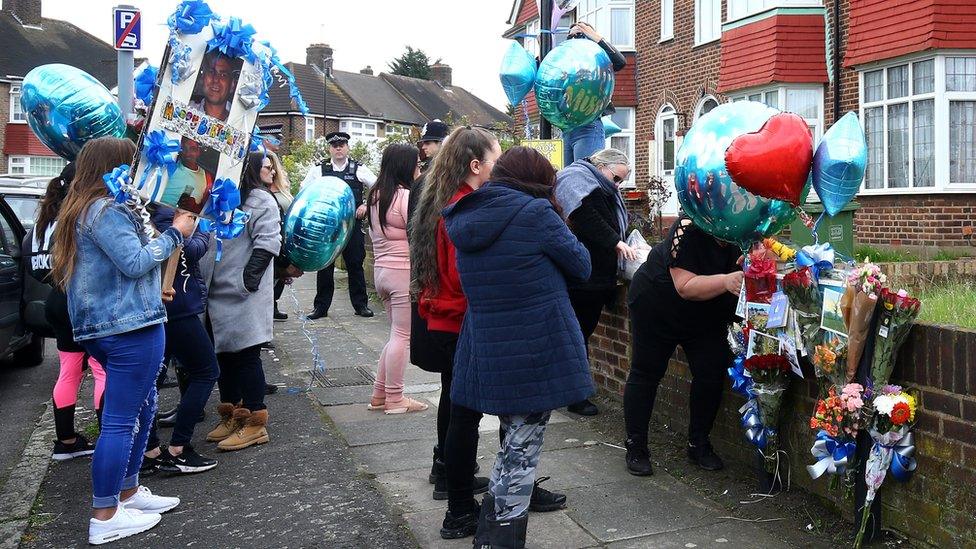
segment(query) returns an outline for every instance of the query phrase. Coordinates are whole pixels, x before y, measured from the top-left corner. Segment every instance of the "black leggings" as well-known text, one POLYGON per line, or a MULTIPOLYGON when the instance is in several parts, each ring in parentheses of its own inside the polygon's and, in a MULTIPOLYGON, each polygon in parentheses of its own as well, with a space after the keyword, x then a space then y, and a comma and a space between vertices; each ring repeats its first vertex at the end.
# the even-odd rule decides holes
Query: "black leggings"
POLYGON ((569 289, 569 298, 584 337, 585 344, 588 352, 588 342, 599 322, 603 308, 612 299, 615 288, 607 290, 591 290, 569 289))
POLYGON ((262 348, 259 344, 239 351, 218 353, 216 354, 220 372, 218 380, 218 385, 221 403, 232 403, 243 402, 243 407, 253 412, 265 409, 264 397, 266 388, 265 379, 260 353, 262 348))
POLYGON ((726 339, 725 325, 705 324, 695 327, 686 319, 688 335, 669 334, 660 318, 664 311, 656 311, 653 306, 643 306, 639 300, 630 307, 632 350, 632 362, 624 393, 625 426, 628 438, 645 442, 658 387, 668 368, 670 359, 677 345, 681 345, 688 360, 692 378, 689 400, 690 414, 688 433, 689 442, 696 445, 707 442, 721 402, 725 373, 733 358, 726 339))

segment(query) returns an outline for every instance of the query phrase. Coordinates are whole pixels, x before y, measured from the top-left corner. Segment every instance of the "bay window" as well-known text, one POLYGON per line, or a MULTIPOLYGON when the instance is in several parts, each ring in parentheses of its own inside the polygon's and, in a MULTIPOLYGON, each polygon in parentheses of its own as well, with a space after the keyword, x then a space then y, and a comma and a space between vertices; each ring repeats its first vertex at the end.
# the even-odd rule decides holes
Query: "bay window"
POLYGON ((864 191, 878 191, 945 190, 976 187, 976 55, 938 55, 934 57, 904 60, 881 67, 872 67, 861 72, 861 115, 868 144, 868 158, 864 191))
POLYGON ((576 9, 576 20, 586 22, 595 28, 610 43, 621 50, 635 50, 635 0, 581 0, 576 9))
POLYGON ((763 103, 772 108, 794 113, 804 118, 809 128, 814 145, 817 144, 823 132, 823 87, 819 85, 810 86, 790 85, 746 91, 735 92, 730 96, 733 101, 747 100, 763 103))
POLYGON ((66 165, 67 161, 61 157, 51 156, 10 156, 8 159, 8 173, 15 174, 23 174, 39 176, 54 176, 59 174, 66 165))
POLYGON ((349 134, 352 142, 351 145, 358 141, 373 142, 378 139, 378 124, 375 122, 353 119, 340 121, 340 130, 349 134))
POLYGON ((806 7, 819 7, 823 6, 823 0, 728 0, 728 15, 727 20, 732 21, 775 8, 806 7))

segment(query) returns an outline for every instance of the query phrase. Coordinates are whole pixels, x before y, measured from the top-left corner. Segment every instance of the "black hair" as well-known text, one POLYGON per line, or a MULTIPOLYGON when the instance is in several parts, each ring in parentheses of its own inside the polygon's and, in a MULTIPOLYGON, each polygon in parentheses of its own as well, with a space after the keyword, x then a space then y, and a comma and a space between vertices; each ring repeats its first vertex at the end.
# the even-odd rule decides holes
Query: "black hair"
POLYGON ((416 147, 406 144, 393 144, 386 147, 382 156, 379 173, 376 182, 370 190, 367 200, 367 206, 372 207, 375 203, 378 207, 378 217, 381 230, 385 233, 387 222, 386 217, 396 192, 400 188, 409 189, 412 180, 418 163, 418 151, 416 147))

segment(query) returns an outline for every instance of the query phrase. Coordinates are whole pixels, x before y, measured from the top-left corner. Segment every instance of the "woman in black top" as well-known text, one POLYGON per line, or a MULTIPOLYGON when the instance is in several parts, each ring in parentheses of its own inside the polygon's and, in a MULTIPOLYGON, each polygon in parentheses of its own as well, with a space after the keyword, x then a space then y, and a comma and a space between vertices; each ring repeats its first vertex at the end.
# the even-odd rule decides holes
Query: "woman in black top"
POLYGON ((727 328, 733 317, 743 278, 740 251, 733 245, 720 242, 694 225, 690 219, 682 217, 673 224, 666 239, 653 248, 646 263, 638 269, 631 284, 628 299, 630 310, 632 345, 632 363, 624 394, 624 406, 627 437, 627 468, 632 474, 640 476, 652 474, 647 443, 648 427, 658 386, 665 374, 675 347, 680 344, 687 358, 692 377, 689 401, 690 409, 688 457, 705 470, 719 470, 725 465, 710 446, 709 435, 720 404, 725 372, 732 359, 727 340, 727 328))
MULTIPOLYGON (((592 274, 587 281, 569 284, 569 297, 587 344, 599 321, 603 307, 612 305, 614 301, 619 259, 634 259, 637 253, 623 241, 628 222, 626 210, 617 186, 629 177, 630 171, 628 156, 615 149, 606 149, 573 163, 558 173, 555 195, 570 229, 591 254, 592 274)), ((568 411, 582 415, 592 416, 598 414, 598 409, 589 399, 569 406, 568 411)))

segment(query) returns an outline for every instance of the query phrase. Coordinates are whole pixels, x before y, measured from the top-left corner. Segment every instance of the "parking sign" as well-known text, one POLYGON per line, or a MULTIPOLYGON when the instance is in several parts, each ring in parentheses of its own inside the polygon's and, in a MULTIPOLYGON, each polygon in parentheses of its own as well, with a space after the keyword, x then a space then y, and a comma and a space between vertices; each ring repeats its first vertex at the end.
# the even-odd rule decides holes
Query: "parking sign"
POLYGON ((114 19, 115 50, 127 50, 132 51, 140 49, 141 43, 141 23, 140 10, 133 8, 117 8, 113 9, 114 19))

